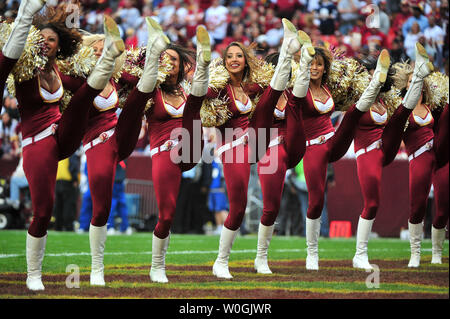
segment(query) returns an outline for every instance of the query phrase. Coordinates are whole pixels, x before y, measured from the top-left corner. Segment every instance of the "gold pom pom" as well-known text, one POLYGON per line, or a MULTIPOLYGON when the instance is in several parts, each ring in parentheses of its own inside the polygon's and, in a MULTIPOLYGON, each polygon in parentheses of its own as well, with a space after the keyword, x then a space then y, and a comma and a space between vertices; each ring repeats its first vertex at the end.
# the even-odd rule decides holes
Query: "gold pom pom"
POLYGON ((73 96, 72 92, 68 90, 64 90, 64 92, 60 105, 60 111, 62 115, 68 106, 73 96))
MULTIPOLYGON (((127 50, 124 61, 123 66, 122 72, 126 72, 133 76, 140 78, 142 76, 145 64, 146 52, 146 47, 141 47, 139 48, 132 48, 127 50)), ((173 65, 168 55, 164 53, 160 58, 158 69, 157 83, 157 87, 164 82, 170 72, 173 68, 173 65)))
POLYGON ((229 81, 230 77, 229 73, 228 72, 222 62, 222 58, 217 58, 212 61, 211 62, 209 66, 209 85, 208 83, 209 88, 211 88, 216 91, 220 91, 220 90, 225 88, 229 81))
POLYGON ((270 82, 273 76, 275 69, 273 65, 261 59, 255 59, 255 66, 252 70, 250 78, 252 83, 256 83, 262 87, 263 88, 267 88, 270 84, 270 82))
POLYGON ((154 101, 153 98, 150 98, 147 102, 145 107, 144 112, 145 113, 154 105, 154 101))
POLYGON ((73 55, 64 60, 57 60, 56 63, 60 72, 65 75, 86 78, 91 74, 97 62, 97 58, 92 47, 83 46, 80 44, 77 52, 73 55))
POLYGON ((425 78, 424 83, 424 88, 426 92, 426 99, 425 103, 429 106, 432 111, 439 108, 444 108, 447 102, 449 94, 449 77, 441 72, 434 72, 425 78))
POLYGON ((10 95, 15 96, 16 96, 15 85, 15 83, 13 75, 10 73, 8 76, 6 84, 7 85, 7 89, 10 95))
MULTIPOLYGON (((43 70, 48 60, 46 53, 46 48, 44 44, 44 40, 37 28, 32 25, 29 32, 22 54, 13 68, 11 72, 15 81, 19 83, 31 79, 41 70, 43 70)), ((12 24, 4 23, 0 23, 0 50, 1 50, 9 37, 12 30, 12 24)), ((11 91, 16 91, 11 86, 11 91)))
POLYGON ((399 89, 394 86, 392 86, 390 90, 386 92, 380 93, 379 96, 384 103, 386 107, 388 120, 389 120, 397 108, 401 105, 402 101, 401 92, 399 89))
POLYGON ((365 68, 354 59, 352 58, 342 58, 340 59, 334 59, 331 64, 329 76, 326 83, 332 95, 337 111, 346 111, 353 105, 356 103, 370 82, 370 75, 365 68))
POLYGON ((203 103, 200 110, 200 116, 203 127, 217 127, 222 125, 228 121, 231 118, 232 114, 228 109, 228 98, 224 99, 216 98, 211 99, 204 99, 203 103))

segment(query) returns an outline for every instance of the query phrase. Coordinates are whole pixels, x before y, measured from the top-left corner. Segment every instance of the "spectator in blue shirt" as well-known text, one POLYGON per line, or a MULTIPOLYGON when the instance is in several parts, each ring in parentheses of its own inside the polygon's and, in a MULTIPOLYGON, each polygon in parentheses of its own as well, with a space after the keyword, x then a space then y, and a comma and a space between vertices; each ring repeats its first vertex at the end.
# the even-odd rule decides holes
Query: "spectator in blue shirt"
POLYGON ((406 21, 402 27, 402 33, 404 38, 407 38, 406 37, 411 30, 413 24, 417 22, 420 28, 420 30, 425 30, 429 25, 428 19, 424 14, 421 4, 417 4, 412 6, 413 14, 413 16, 409 17, 406 21))

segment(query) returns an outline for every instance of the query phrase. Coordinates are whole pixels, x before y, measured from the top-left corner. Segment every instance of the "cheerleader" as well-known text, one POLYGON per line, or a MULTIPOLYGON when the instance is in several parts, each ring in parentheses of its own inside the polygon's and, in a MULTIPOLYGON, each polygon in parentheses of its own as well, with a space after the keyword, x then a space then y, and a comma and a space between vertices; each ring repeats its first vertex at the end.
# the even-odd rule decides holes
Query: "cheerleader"
MULTIPOLYGON (((434 119, 429 106, 425 104, 424 96, 422 92, 416 107, 408 119, 409 123, 404 135, 404 141, 409 163, 409 181, 410 213, 408 223, 411 251, 411 257, 407 267, 417 268, 420 264, 420 249, 423 232, 423 221, 426 211, 427 202, 432 182, 432 174, 435 161, 435 156, 433 148, 434 131, 433 133, 434 119)), ((408 87, 412 84, 408 83, 408 87)))
MULTIPOLYGON (((228 99, 227 109, 233 114, 226 122, 216 127, 218 139, 218 145, 217 152, 222 162, 230 209, 220 236, 218 255, 213 266, 213 274, 219 278, 232 279, 228 266, 228 261, 232 246, 244 217, 247 200, 247 191, 250 173, 250 166, 253 157, 259 159, 259 154, 255 154, 256 150, 263 149, 261 157, 265 154, 267 146, 254 148, 259 140, 258 136, 260 129, 265 130, 267 140, 271 139, 268 133, 272 125, 275 107, 280 97, 286 88, 290 74, 293 55, 298 52, 303 41, 299 36, 296 29, 287 19, 283 19, 284 36, 277 65, 269 86, 263 92, 249 121, 248 116, 252 110, 251 93, 255 86, 251 78, 257 64, 250 51, 241 44, 236 42, 229 44, 223 53, 223 64, 229 77, 229 81, 224 88, 217 92, 210 89, 208 97, 224 97, 228 99), (255 129, 255 135, 249 134, 248 127, 255 129), (236 134, 232 137, 228 136, 229 129, 236 134)), ((264 235, 267 239, 271 236, 269 228, 264 235)))
POLYGON ((448 122, 449 124, 448 95, 447 97, 447 103, 439 119, 437 131, 435 135, 434 151, 436 156, 436 163, 433 182, 436 207, 436 213, 432 223, 432 257, 431 264, 442 264, 442 252, 445 239, 446 227, 449 217, 449 199, 448 195, 449 191, 449 139, 449 133, 448 122))
MULTIPOLYGON (((47 63, 43 69, 30 79, 14 82, 22 124, 22 141, 24 170, 29 184, 33 207, 33 219, 28 230, 26 244, 27 274, 27 287, 31 290, 44 290, 41 275, 42 262, 44 255, 49 221, 52 214, 56 176, 58 161, 71 155, 80 145, 88 119, 89 110, 95 97, 103 90, 112 74, 115 58, 123 52, 124 46, 116 26, 111 19, 105 19, 105 51, 87 80, 79 79, 64 83, 55 63, 57 59, 64 59, 76 53, 81 37, 77 31, 65 27, 66 13, 62 11, 53 11, 48 8, 46 14, 40 17, 38 27, 45 42, 47 63), (65 86, 75 93, 62 116, 59 110, 60 103, 65 86)), ((18 15, 9 38, 0 55, 2 79, 10 72, 22 53, 34 15, 43 7, 44 1, 26 0, 21 2, 18 15)), ((65 10, 64 7, 57 10, 65 10)))
MULTIPOLYGON (((433 179, 433 171, 436 159, 433 147, 434 141, 434 119, 428 102, 431 92, 426 80, 424 80, 433 70, 433 66, 429 59, 425 50, 418 42, 416 45, 416 58, 414 69, 410 70, 403 68, 402 72, 398 72, 398 77, 404 79, 403 84, 398 80, 397 83, 398 88, 403 90, 407 89, 403 102, 404 106, 414 110, 408 117, 408 125, 405 131, 403 139, 409 159, 409 183, 410 213, 408 223, 410 242, 411 256, 407 267, 416 268, 420 266, 420 258, 421 242, 423 234, 423 220, 425 215, 427 202, 429 193, 433 179)), ((440 188, 438 185, 438 198, 442 198, 440 195, 440 188)))
POLYGON ((306 235, 307 247, 306 270, 318 270, 318 240, 320 232, 320 218, 323 205, 327 165, 341 158, 345 153, 352 142, 356 126, 361 117, 372 105, 386 79, 390 61, 388 51, 382 50, 372 80, 359 99, 346 113, 339 128, 335 131, 330 119, 330 115, 334 109, 334 103, 332 95, 326 85, 330 73, 331 59, 329 52, 322 48, 315 48, 316 54, 312 56, 302 52, 302 57, 305 61, 306 68, 300 68, 297 76, 304 77, 302 106, 306 143, 306 151, 303 159, 306 181, 308 189, 308 207, 306 221, 306 235))
MULTIPOLYGON (((257 273, 266 274, 272 273, 268 265, 267 256, 268 249, 273 233, 275 221, 279 212, 286 171, 291 168, 295 167, 304 155, 306 147, 302 116, 298 89, 299 81, 294 82, 298 84, 292 90, 288 89, 282 94, 278 101, 273 114, 274 117, 272 127, 277 129, 277 134, 271 137, 268 149, 265 156, 258 162, 258 173, 262 190, 263 202, 263 214, 261 218, 258 231, 257 254, 254 262, 254 266, 257 273), (276 170, 273 174, 265 174, 261 172, 264 167, 269 167, 275 164, 276 170)), ((310 50, 310 55, 314 55, 314 49, 308 35, 302 31, 298 31, 303 43, 302 50, 310 50)), ((274 53, 266 57, 266 62, 277 65, 279 53, 274 53)), ((302 63, 299 68, 305 67, 302 63)), ((303 63, 305 59, 299 61, 303 63)))
MULTIPOLYGON (((397 152, 403 137, 403 129, 406 123, 407 116, 399 116, 400 112, 404 114, 410 114, 412 110, 405 108, 401 106, 399 111, 388 121, 388 113, 381 93, 376 102, 372 105, 367 113, 363 115, 359 122, 355 133, 354 144, 354 148, 356 156, 358 177, 361 188, 364 201, 364 207, 359 219, 358 224, 356 238, 356 251, 352 261, 353 267, 363 269, 373 269, 368 260, 367 247, 368 241, 380 202, 382 168, 392 162, 397 152)), ((393 83, 394 77, 398 78, 399 74, 393 74, 397 68, 397 73, 401 73, 400 69, 395 67, 390 69, 388 79, 379 92, 384 93, 390 91, 393 83)), ((375 68, 375 62, 369 59, 361 62, 371 74, 375 68)))
MULTIPOLYGON (((166 48, 165 52, 169 57, 174 67, 164 82, 152 92, 154 104, 146 113, 152 160, 152 175, 159 212, 158 222, 153 233, 152 248, 152 262, 150 272, 150 277, 153 282, 167 283, 168 279, 165 270, 165 256, 168 248, 170 237, 170 228, 174 217, 181 178, 182 171, 192 168, 196 164, 185 161, 177 164, 172 157, 174 152, 177 153, 177 144, 182 144, 181 150, 192 149, 191 145, 186 145, 192 141, 192 137, 187 136, 187 141, 176 139, 172 136, 177 130, 184 128, 192 135, 193 121, 200 119, 199 111, 208 88, 209 66, 211 57, 210 40, 205 27, 201 26, 197 30, 197 42, 196 65, 189 96, 181 85, 186 78, 186 72, 191 68, 191 52, 179 46, 171 44, 166 48)), ((159 60, 155 59, 155 63, 159 60)))
MULTIPOLYGON (((94 100, 93 107, 90 111, 89 122, 83 141, 83 148, 86 155, 89 186, 92 198, 92 218, 89 230, 89 236, 92 260, 90 279, 91 285, 105 286, 103 260, 107 231, 107 222, 111 208, 112 192, 117 164, 129 156, 136 145, 141 127, 140 125, 146 104, 156 84, 157 72, 157 61, 169 43, 168 38, 163 34, 160 26, 151 18, 147 16, 146 21, 148 32, 148 40, 146 50, 146 63, 144 67, 143 74, 139 81, 128 74, 123 73, 117 85, 112 78, 103 91, 94 100), (123 82, 131 83, 134 88, 129 94, 118 119, 116 113, 119 99, 116 86, 123 82)), ((104 35, 92 35, 84 38, 84 45, 93 47, 95 53, 99 58, 102 53, 104 42, 104 35)), ((122 56, 116 59, 115 73, 119 72, 123 63, 119 63, 122 56)))

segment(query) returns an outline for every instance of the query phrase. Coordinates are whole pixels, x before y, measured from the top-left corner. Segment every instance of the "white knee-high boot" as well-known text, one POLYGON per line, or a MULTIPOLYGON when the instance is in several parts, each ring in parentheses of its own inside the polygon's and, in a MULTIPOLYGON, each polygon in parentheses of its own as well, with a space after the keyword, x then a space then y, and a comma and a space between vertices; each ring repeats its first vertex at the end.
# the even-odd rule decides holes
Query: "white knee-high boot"
POLYGON ((357 229, 356 242, 356 252, 352 262, 353 262, 353 267, 361 269, 371 270, 374 268, 370 264, 368 260, 367 247, 369 236, 371 232, 373 224, 375 219, 369 220, 365 219, 360 216, 357 229))
POLYGON ((256 258, 254 262, 254 267, 257 273, 264 274, 273 274, 268 265, 268 250, 273 233, 275 225, 266 226, 261 223, 260 222, 258 232, 257 253, 256 258))
POLYGON ((27 275, 26 284, 28 289, 35 291, 45 290, 42 280, 42 262, 44 257, 47 237, 47 233, 45 236, 38 238, 31 235, 27 233, 26 244, 27 275))
POLYGON ((434 69, 433 64, 429 60, 428 54, 424 48, 421 44, 417 42, 416 44, 415 53, 416 59, 412 77, 410 85, 403 99, 402 103, 404 107, 413 110, 418 103, 422 93, 423 84, 424 78, 428 76, 434 69))
POLYGON ((239 229, 234 231, 229 229, 224 226, 221 233, 219 245, 219 252, 215 262, 213 266, 213 273, 216 277, 221 278, 229 279, 233 278, 229 271, 228 266, 228 262, 232 246, 236 237, 238 233, 239 229))
POLYGON ((167 250, 169 245, 170 239, 170 233, 166 238, 162 239, 159 238, 153 234, 152 245, 152 263, 150 273, 150 277, 153 282, 166 283, 169 281, 166 275, 165 268, 165 258, 167 250))
POLYGON ((307 248, 306 269, 309 270, 319 270, 318 260, 319 262, 318 249, 318 242, 320 234, 320 230, 321 218, 313 219, 306 217, 306 238, 307 248))
POLYGON ((412 225, 409 221, 408 224, 410 241, 411 255, 408 267, 413 268, 415 268, 419 267, 420 263, 421 253, 421 244, 423 233, 423 223, 413 224, 412 225))
POLYGON ((445 239, 446 230, 445 227, 441 229, 438 229, 433 226, 432 227, 432 258, 431 263, 434 264, 442 264, 442 256, 443 246, 445 239))
POLYGON ((287 19, 284 18, 282 19, 284 31, 284 35, 276 68, 271 80, 270 85, 274 90, 281 91, 285 91, 289 79, 292 67, 292 59, 294 54, 300 50, 301 46, 299 37, 296 29, 294 25, 287 19))
POLYGON ((89 232, 89 236, 91 255, 91 263, 90 284, 97 286, 105 286, 104 275, 104 252, 107 235, 107 227, 106 225, 98 227, 90 224, 89 232))
POLYGON ((10 34, 2 50, 4 56, 13 59, 19 59, 24 49, 31 25, 33 20, 33 16, 42 9, 45 4, 46 0, 21 0, 17 16, 15 20, 10 34))
POLYGON ((103 90, 110 79, 114 70, 115 60, 122 54, 125 49, 124 43, 120 36, 119 28, 111 17, 105 16, 104 21, 104 29, 105 39, 103 52, 93 70, 87 79, 88 86, 98 90, 103 90))
POLYGON ((304 98, 307 94, 309 88, 310 80, 310 66, 315 54, 315 50, 308 35, 302 31, 298 32, 300 38, 302 42, 301 55, 299 64, 299 68, 297 70, 294 86, 292 90, 293 95, 298 98, 304 98))
POLYGON ((146 17, 145 21, 146 21, 148 33, 148 39, 146 49, 146 57, 145 64, 142 76, 137 84, 137 88, 140 92, 144 93, 148 93, 152 92, 155 88, 157 83, 159 60, 161 54, 167 47, 170 43, 170 41, 163 31, 161 27, 154 19, 150 17, 146 17))
POLYGON ((191 94, 198 97, 205 96, 208 90, 209 76, 209 66, 211 59, 211 51, 209 34, 203 26, 199 26, 196 33, 197 37, 196 67, 193 78, 191 89, 191 94))
POLYGON ((389 68, 390 64, 390 57, 388 51, 384 49, 379 55, 377 65, 371 80, 368 86, 363 93, 359 99, 356 104, 356 108, 362 112, 368 111, 375 101, 379 93, 381 88, 386 81, 389 68))

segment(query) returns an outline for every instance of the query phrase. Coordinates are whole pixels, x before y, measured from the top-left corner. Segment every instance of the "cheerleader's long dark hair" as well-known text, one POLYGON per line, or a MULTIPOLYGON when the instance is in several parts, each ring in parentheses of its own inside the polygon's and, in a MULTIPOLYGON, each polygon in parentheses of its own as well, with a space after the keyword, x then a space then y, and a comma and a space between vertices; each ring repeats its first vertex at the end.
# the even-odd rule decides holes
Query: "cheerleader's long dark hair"
POLYGON ((76 27, 67 26, 69 22, 73 22, 71 17, 74 12, 69 8, 69 4, 61 4, 56 7, 51 7, 47 6, 43 12, 35 16, 33 23, 38 30, 51 29, 58 35, 59 49, 56 58, 62 60, 72 56, 77 52, 82 42, 82 36, 76 27))
POLYGON ((165 93, 178 95, 182 94, 180 89, 180 85, 183 80, 187 79, 187 75, 191 72, 194 66, 195 62, 195 52, 189 49, 170 43, 166 50, 174 50, 179 56, 180 65, 179 66, 179 70, 175 84, 171 84, 167 83, 167 80, 160 85, 161 90, 165 92, 165 93))

